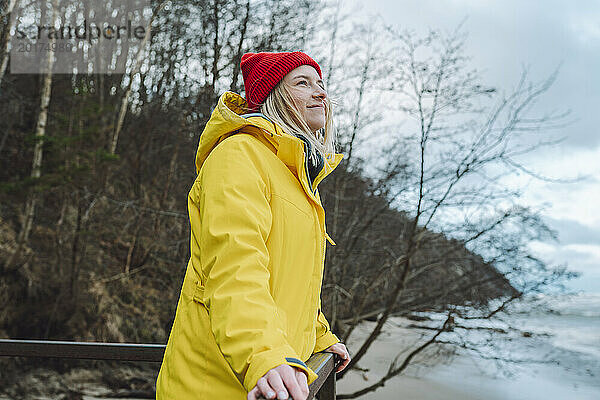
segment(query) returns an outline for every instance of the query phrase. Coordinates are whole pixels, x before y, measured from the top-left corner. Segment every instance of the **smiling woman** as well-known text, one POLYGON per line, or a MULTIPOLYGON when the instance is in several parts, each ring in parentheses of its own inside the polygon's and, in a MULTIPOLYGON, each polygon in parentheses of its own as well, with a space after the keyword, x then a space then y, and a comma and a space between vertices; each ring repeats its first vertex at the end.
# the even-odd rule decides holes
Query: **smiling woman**
POLYGON ((201 136, 196 157, 197 177, 188 195, 188 208, 191 226, 191 254, 180 295, 175 318, 157 381, 157 399, 255 399, 259 397, 302 400, 308 396, 308 386, 318 377, 305 363, 313 353, 323 351, 338 353, 344 361, 337 369, 343 370, 350 360, 347 349, 333 333, 321 309, 320 294, 324 265, 326 239, 334 244, 326 232, 324 211, 317 186, 341 162, 342 154, 336 154, 331 108, 322 80, 320 67, 312 58, 301 52, 284 53, 246 53, 240 61, 247 99, 229 91, 222 95, 201 136))

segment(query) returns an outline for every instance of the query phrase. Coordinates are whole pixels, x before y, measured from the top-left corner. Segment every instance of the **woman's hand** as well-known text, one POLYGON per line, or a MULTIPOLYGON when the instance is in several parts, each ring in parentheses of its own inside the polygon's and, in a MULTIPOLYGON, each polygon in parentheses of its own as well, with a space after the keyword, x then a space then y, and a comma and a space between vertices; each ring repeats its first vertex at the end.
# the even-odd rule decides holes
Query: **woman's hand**
POLYGON ((306 400, 309 393, 306 374, 301 370, 286 364, 282 364, 270 370, 262 377, 258 380, 256 386, 248 393, 247 400, 255 400, 261 398, 283 400, 290 398, 294 400, 306 400))
POLYGON ((343 361, 337 368, 336 372, 340 372, 347 366, 351 359, 348 351, 346 347, 343 343, 339 342, 334 344, 323 351, 334 353, 339 355, 343 360, 343 361))

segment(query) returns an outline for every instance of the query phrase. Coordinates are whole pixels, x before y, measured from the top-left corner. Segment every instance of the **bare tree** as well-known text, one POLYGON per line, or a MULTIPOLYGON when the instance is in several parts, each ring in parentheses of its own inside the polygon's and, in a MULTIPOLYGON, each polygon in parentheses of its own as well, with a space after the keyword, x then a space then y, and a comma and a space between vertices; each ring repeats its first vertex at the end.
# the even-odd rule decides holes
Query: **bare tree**
MULTIPOLYGON (((347 294, 341 297, 332 294, 334 303, 341 300, 346 311, 354 315, 344 320, 342 312, 340 323, 345 341, 361 321, 377 315, 376 324, 353 355, 352 362, 341 376, 359 363, 379 336, 390 317, 399 312, 459 299, 451 297, 453 293, 471 294, 485 298, 485 292, 500 282, 507 288, 512 284, 516 289, 507 290, 507 303, 565 277, 564 270, 548 267, 539 261, 521 264, 532 257, 526 249, 527 242, 534 237, 552 237, 551 233, 530 210, 514 205, 514 193, 498 184, 498 178, 517 170, 528 171, 519 160, 542 147, 555 144, 556 140, 530 140, 523 146, 524 134, 543 133, 565 123, 566 113, 531 117, 530 107, 553 83, 556 73, 541 83, 529 83, 526 72, 512 94, 500 98, 497 90, 480 84, 477 71, 470 70, 463 48, 466 37, 459 28, 446 36, 433 31, 420 39, 409 33, 390 32, 398 47, 395 53, 397 69, 392 90, 386 93, 396 111, 410 118, 408 134, 400 139, 401 146, 386 147, 380 175, 372 190, 386 192, 391 205, 397 204, 407 211, 407 223, 397 229, 397 236, 390 236, 390 229, 369 244, 371 248, 386 244, 388 255, 377 259, 380 266, 373 275, 365 274, 364 266, 353 279, 356 268, 336 266, 334 270, 343 272, 333 284, 347 294), (475 266, 485 262, 503 272, 474 279, 475 266), (441 271, 450 264, 468 278, 448 280, 452 275, 441 271), (464 250, 477 247, 482 261, 471 260, 464 250), (515 227, 527 227, 508 240, 501 239, 515 227), (410 285, 419 282, 431 282, 426 292, 410 285), (364 287, 386 295, 373 298, 364 287), (432 228, 442 233, 444 237, 431 233, 432 228), (432 279, 446 279, 442 286, 432 279), (490 108, 487 103, 495 100, 496 104, 490 108), (396 162, 405 159, 408 165, 396 162), (450 246, 447 237, 455 241, 450 246), (519 265, 530 268, 510 268, 519 265), (449 215, 462 216, 453 219, 449 215)), ((387 374, 365 389, 338 397, 354 398, 381 387, 387 380, 401 373, 417 353, 438 342, 438 338, 447 328, 448 318, 428 341, 413 351, 399 365, 394 360, 387 374)), ((369 210, 356 226, 344 224, 341 228, 353 244, 365 233, 361 225, 373 225, 369 210)), ((503 302, 498 308, 487 313, 491 317, 506 306, 503 302)), ((349 194, 343 192, 334 196, 340 200, 349 194)), ((447 317, 457 316, 453 310, 447 317)))

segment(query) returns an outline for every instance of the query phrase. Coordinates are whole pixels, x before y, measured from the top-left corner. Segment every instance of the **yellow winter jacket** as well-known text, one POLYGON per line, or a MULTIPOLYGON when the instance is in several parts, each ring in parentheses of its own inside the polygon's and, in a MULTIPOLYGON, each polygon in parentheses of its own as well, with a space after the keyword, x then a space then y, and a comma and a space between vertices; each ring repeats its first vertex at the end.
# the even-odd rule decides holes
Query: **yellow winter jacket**
POLYGON ((175 318, 157 381, 157 400, 214 399, 245 399, 260 377, 277 365, 286 364, 305 370, 310 385, 318 376, 303 363, 313 354, 339 341, 320 309, 320 292, 323 273, 326 239, 334 244, 325 231, 325 215, 316 186, 341 162, 343 154, 335 154, 327 160, 313 182, 309 180, 303 141, 282 131, 280 127, 259 113, 242 115, 243 98, 231 91, 222 95, 201 136, 196 158, 197 177, 188 195, 188 208, 191 225, 191 254, 180 295, 175 318))

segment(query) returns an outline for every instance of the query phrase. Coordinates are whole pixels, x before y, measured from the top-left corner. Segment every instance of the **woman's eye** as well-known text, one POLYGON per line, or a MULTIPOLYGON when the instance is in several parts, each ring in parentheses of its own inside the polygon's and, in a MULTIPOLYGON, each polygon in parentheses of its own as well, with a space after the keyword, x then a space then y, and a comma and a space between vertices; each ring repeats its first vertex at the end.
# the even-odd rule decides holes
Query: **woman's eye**
POLYGON ((302 80, 297 83, 299 84, 308 85, 308 82, 306 80, 302 80))

